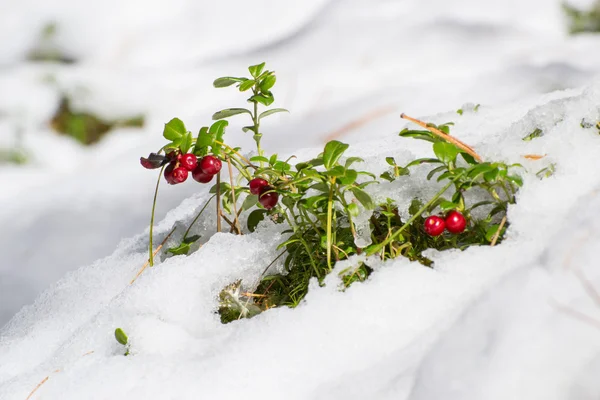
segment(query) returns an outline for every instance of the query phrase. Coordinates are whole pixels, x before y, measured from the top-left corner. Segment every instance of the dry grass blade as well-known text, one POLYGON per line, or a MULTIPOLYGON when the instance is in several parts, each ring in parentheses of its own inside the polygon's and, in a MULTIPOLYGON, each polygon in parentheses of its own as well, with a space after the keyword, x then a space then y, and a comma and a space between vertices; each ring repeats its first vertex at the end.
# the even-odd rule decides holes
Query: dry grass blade
POLYGON ((543 158, 547 156, 544 154, 545 155, 530 154, 526 154, 528 155, 524 155, 521 157, 531 160, 538 160, 543 158))
POLYGON ((353 121, 330 133, 326 138, 326 142, 339 138, 345 134, 364 125, 373 120, 390 113, 394 111, 394 107, 390 106, 386 106, 375 110, 368 113, 353 121))
POLYGON ((406 115, 405 113, 401 114, 401 118, 406 119, 424 128, 446 141, 453 144, 476 159, 477 161, 481 162, 482 158, 476 153, 474 149, 457 139, 445 133, 434 127, 430 126, 424 122, 406 115))
MULTIPOLYGON (((27 397, 26 400, 30 400, 37 390, 45 383, 49 380, 50 376, 51 375, 47 375, 43 380, 39 382, 36 386, 30 393, 27 397)), ((94 353, 94 351, 90 351, 82 355, 82 357, 90 354, 94 353)), ((58 369, 54 371, 51 373, 56 373, 61 372, 61 369, 58 369)))
POLYGON ((496 232, 493 237, 490 245, 491 247, 495 246, 502 230, 507 220, 507 218, 505 215, 502 219, 500 224, 496 232))
MULTIPOLYGON (((157 254, 177 228, 173 228, 170 232, 156 249, 153 254, 153 256, 156 256, 157 254)), ((150 260, 146 261, 142 267, 138 272, 135 277, 131 280, 130 284, 133 284, 135 281, 143 272, 148 266, 149 265, 149 261, 150 260)))

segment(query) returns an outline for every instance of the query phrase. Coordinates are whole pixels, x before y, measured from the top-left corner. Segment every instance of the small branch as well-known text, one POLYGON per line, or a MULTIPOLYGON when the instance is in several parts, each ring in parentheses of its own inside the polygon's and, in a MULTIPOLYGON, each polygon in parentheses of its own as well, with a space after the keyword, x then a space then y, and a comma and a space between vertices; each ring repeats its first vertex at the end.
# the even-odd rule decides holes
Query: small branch
POLYGON ((400 118, 406 119, 424 128, 446 141, 455 145, 462 150, 474 157, 477 161, 481 162, 482 158, 476 153, 474 149, 450 135, 447 134, 434 127, 430 126, 424 122, 414 118, 408 116, 402 113, 400 118))
POLYGON ((239 222, 236 201, 235 190, 235 186, 233 180, 233 171, 231 162, 229 157, 226 157, 228 165, 229 175, 231 187, 232 201, 233 205, 234 217, 234 222, 238 232, 238 234, 242 234, 242 231, 239 222))
POLYGON ((225 147, 237 155, 243 160, 251 167, 255 169, 258 169, 258 167, 251 163, 247 158, 242 155, 237 151, 224 143, 216 140, 214 142, 225 147))
MULTIPOLYGON (((152 255, 152 257, 156 256, 158 252, 159 252, 166 242, 174 232, 176 229, 176 227, 174 227, 161 243, 156 249, 152 255)), ((130 285, 134 283, 135 281, 143 272, 148 266, 151 260, 147 260, 146 262, 136 275, 132 280, 130 283, 130 285)))
POLYGON ((502 219, 497 231, 496 232, 493 237, 491 243, 491 247, 495 246, 497 241, 504 226, 507 220, 506 214, 502 219))
POLYGON ((221 216, 232 229, 234 229, 236 228, 235 224, 231 221, 221 212, 220 214, 221 216))

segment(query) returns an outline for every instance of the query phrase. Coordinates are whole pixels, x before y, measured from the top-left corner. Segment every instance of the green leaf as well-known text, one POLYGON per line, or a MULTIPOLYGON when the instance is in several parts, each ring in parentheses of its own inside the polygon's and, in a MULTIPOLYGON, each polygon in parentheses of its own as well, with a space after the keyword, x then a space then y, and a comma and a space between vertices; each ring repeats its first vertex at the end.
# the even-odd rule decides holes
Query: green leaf
POLYGON ((254 132, 255 128, 254 126, 244 126, 246 127, 242 127, 243 132, 250 132, 248 131, 254 132))
POLYGON ((515 183, 517 185, 521 187, 523 185, 523 181, 521 177, 517 175, 510 175, 506 178, 508 179, 515 183))
POLYGON ((268 110, 267 110, 263 112, 259 115, 259 120, 263 118, 276 113, 287 112, 289 113, 289 111, 285 109, 281 108, 276 108, 268 110))
POLYGON ((357 217, 359 214, 359 207, 354 203, 350 203, 347 208, 349 213, 352 217, 357 217))
POLYGON ((255 231, 258 224, 264 219, 267 212, 266 210, 262 209, 258 209, 256 210, 255 210, 249 214, 247 222, 247 226, 250 232, 254 232, 255 231))
POLYGON ((330 186, 325 183, 319 183, 312 185, 308 188, 317 190, 321 192, 328 193, 330 188, 328 187, 330 186))
POLYGON ((274 165, 277 161, 277 155, 276 153, 274 154, 270 157, 269 162, 270 165, 274 165))
POLYGON ((386 157, 385 159, 387 163, 391 166, 395 166, 397 165, 395 160, 394 157, 386 157))
POLYGON ((230 184, 225 182, 222 182, 218 185, 216 184, 212 186, 210 190, 209 189, 209 193, 214 194, 218 193, 217 192, 217 188, 220 187, 220 193, 223 194, 229 191, 231 188, 230 184))
POLYGON ((334 140, 329 142, 325 146, 323 156, 323 160, 325 168, 329 170, 334 167, 339 159, 348 148, 350 145, 334 140))
POLYGON ((242 82, 239 86, 239 91, 242 92, 246 91, 253 87, 256 82, 253 80, 249 80, 242 82))
POLYGON ((523 138, 521 139, 524 141, 530 141, 536 138, 543 136, 543 132, 541 129, 537 128, 534 131, 523 138))
POLYGON ((436 157, 445 163, 450 163, 455 161, 457 156, 460 150, 453 144, 445 142, 438 142, 433 144, 433 149, 436 157))
POLYGON ((351 169, 347 169, 342 176, 337 178, 337 181, 343 185, 347 186, 353 184, 356 180, 358 176, 358 174, 356 170, 351 169))
POLYGON ((128 341, 128 338, 124 331, 120 328, 117 328, 115 331, 115 337, 118 342, 123 345, 127 345, 128 341))
MULTIPOLYGON (((486 231, 485 236, 486 240, 491 243, 492 240, 498 230, 499 226, 500 225, 491 225, 486 231)), ((503 228, 499 235, 500 239, 504 234, 506 230, 506 227, 503 227, 503 228)))
POLYGON ((276 81, 276 76, 274 75, 269 75, 263 79, 260 84, 260 89, 263 93, 267 92, 275 85, 276 81))
POLYGON ((345 173, 345 169, 343 166, 339 165, 332 168, 325 172, 323 173, 327 176, 334 177, 340 177, 344 175, 345 173))
POLYGON ((192 144, 192 137, 191 132, 188 132, 182 136, 180 140, 179 147, 182 153, 183 154, 187 153, 189 150, 192 144))
POLYGON ((438 142, 442 140, 428 131, 421 131, 405 129, 399 133, 399 136, 404 137, 409 137, 422 140, 428 141, 434 143, 438 142))
POLYGON ((395 180, 395 176, 394 176, 389 172, 385 172, 380 175, 380 178, 387 180, 391 182, 395 180))
POLYGON ((408 168, 415 165, 419 165, 425 163, 441 163, 443 162, 435 158, 420 158, 422 159, 418 159, 414 160, 405 166, 408 168))
POLYGON ((444 200, 439 205, 440 208, 442 212, 444 212, 456 209, 458 206, 458 205, 450 201, 444 200))
POLYGON ((203 156, 207 154, 207 150, 208 146, 212 146, 214 141, 214 137, 208 133, 208 127, 202 127, 199 132, 193 151, 194 154, 198 156, 203 156))
POLYGON ((182 243, 177 246, 173 247, 172 247, 167 250, 168 252, 173 254, 174 255, 187 255, 190 249, 190 243, 182 243))
POLYGON ((358 201, 362 204, 364 208, 370 210, 375 208, 375 205, 369 194, 368 194, 364 191, 356 187, 351 187, 350 189, 358 201))
POLYGON ((195 243, 195 242, 201 238, 201 236, 199 235, 195 235, 188 237, 183 240, 184 243, 191 244, 195 243))
POLYGON ((463 110, 461 109, 459 109, 455 112, 458 114, 462 116, 463 114, 463 110))
POLYGON ((408 210, 410 215, 413 216, 420 210, 423 206, 424 205, 422 201, 416 198, 414 198, 411 202, 411 203, 408 210))
POLYGON ((346 159, 345 166, 346 168, 350 167, 353 163, 358 162, 364 162, 364 159, 363 159, 359 157, 348 157, 350 158, 346 159))
POLYGON ((437 167, 430 171, 427 176, 427 180, 429 180, 437 173, 445 170, 448 168, 444 165, 437 167))
POLYGON ((247 210, 251 208, 257 204, 258 200, 258 195, 248 195, 244 200, 242 207, 243 210, 247 210))
POLYGON ((271 93, 270 92, 268 93, 259 94, 251 96, 248 100, 250 102, 257 102, 262 104, 266 106, 269 106, 273 103, 274 99, 271 93))
POLYGON ((257 77, 259 76, 264 68, 265 64, 265 62, 262 62, 262 63, 255 65, 249 67, 248 69, 251 75, 256 78, 257 77))
POLYGON ((242 108, 231 108, 229 109, 225 109, 217 112, 213 114, 212 119, 214 120, 218 120, 230 117, 236 115, 244 113, 247 113, 251 115, 251 113, 249 110, 242 108))
POLYGON ((497 181, 500 171, 498 168, 494 168, 484 173, 483 176, 484 180, 489 183, 497 181))
POLYGON ((251 163, 252 162, 256 162, 261 163, 259 162, 269 163, 269 159, 263 156, 254 156, 250 158, 251 163))
POLYGON ((220 88, 227 87, 239 82, 243 82, 249 79, 245 78, 227 77, 220 77, 222 78, 218 78, 213 82, 213 86, 216 88, 220 88))
POLYGON ((467 153, 463 152, 460 153, 460 154, 465 161, 466 162, 469 164, 474 165, 478 164, 474 157, 467 153))
POLYGON ((276 161, 273 165, 273 169, 277 171, 282 172, 288 171, 291 169, 291 165, 289 163, 281 161, 276 161))
POLYGON ((179 118, 174 118, 167 123, 166 123, 163 131, 163 135, 167 140, 174 141, 180 139, 182 135, 186 134, 187 130, 184 124, 179 118))

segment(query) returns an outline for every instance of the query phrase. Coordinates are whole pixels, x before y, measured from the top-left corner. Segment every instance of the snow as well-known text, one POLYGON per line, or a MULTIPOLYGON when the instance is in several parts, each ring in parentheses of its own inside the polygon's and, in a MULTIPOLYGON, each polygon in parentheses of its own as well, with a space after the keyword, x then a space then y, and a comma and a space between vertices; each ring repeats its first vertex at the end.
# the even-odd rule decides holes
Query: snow
MULTIPOLYGON (((0 326, 8 322, 0 331, 0 399, 25 399, 43 378, 50 376, 32 399, 195 399, 201 397, 283 399, 494 399, 499 398, 597 399, 600 340, 595 327, 574 317, 565 307, 600 319, 600 310, 577 277, 578 270, 600 289, 595 263, 600 159, 598 130, 580 128, 581 119, 598 121, 600 113, 598 36, 567 37, 559 1, 536 0, 524 1, 307 1, 292 5, 275 1, 243 2, 90 2, 28 0, 5 5, 0 23, 0 92, 12 95, 0 97, 0 146, 9 146, 20 129, 31 163, 21 166, 0 165, 0 244, 0 326), (430 146, 396 136, 406 124, 397 117, 402 112, 437 123, 455 121, 452 132, 487 159, 523 163, 525 184, 508 216, 512 224, 501 246, 431 253, 434 270, 401 259, 379 264, 370 279, 341 293, 333 273, 323 287, 313 284, 305 301, 295 309, 272 309, 254 318, 223 325, 215 313, 221 288, 239 279, 250 288, 277 253, 282 228, 265 222, 251 235, 214 234, 214 215, 204 215, 191 233, 202 234, 203 247, 192 255, 165 258, 129 284, 147 257, 147 233, 155 174, 140 168, 138 158, 160 147, 162 124, 177 115, 194 131, 209 122, 212 111, 244 103, 236 90, 211 89, 212 80, 218 76, 243 74, 246 66, 263 60, 277 72, 276 105, 292 110, 265 123, 264 145, 269 152, 309 157, 318 153, 331 133, 366 114, 383 110, 382 115, 338 137, 351 145, 348 154, 365 158, 364 168, 379 174, 388 168, 384 157, 394 156, 399 164, 430 153, 430 146), (63 90, 74 95, 75 106, 111 118, 141 113, 147 117, 144 129, 116 129, 98 145, 84 149, 51 131, 47 123, 63 90), (23 60, 46 22, 57 21, 57 45, 80 62, 67 66, 29 63, 23 60), (131 340, 131 355, 125 358, 113 332, 121 326, 131 340), (556 175, 540 181, 534 173, 556 162, 556 175), (538 127, 545 135, 526 143, 520 140, 538 127), (548 154, 538 162, 522 158, 525 154, 548 154), (462 117, 454 111, 469 102, 462 117), (466 109, 482 103, 477 113, 466 109)), ((189 183, 162 189, 158 204, 156 241, 178 228, 166 245, 174 245, 208 197, 207 188, 189 183)), ((431 196, 437 189, 433 183, 424 184, 425 169, 417 169, 412 176, 368 189, 378 199, 393 198, 405 210, 414 195, 431 196)), ((250 149, 253 139, 240 133, 241 119, 232 119, 226 141, 250 149)), ((351 264, 336 265, 337 272, 351 264)))

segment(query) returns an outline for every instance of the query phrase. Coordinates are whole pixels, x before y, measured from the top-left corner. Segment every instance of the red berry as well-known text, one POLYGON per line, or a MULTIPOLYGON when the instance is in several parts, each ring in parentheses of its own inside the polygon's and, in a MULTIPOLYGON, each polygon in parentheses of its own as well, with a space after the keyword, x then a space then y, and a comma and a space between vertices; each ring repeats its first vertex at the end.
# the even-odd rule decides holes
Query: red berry
POLYGON ((265 180, 261 178, 253 178, 249 183, 250 193, 254 195, 256 195, 260 194, 263 188, 267 186, 268 186, 268 182, 265 180))
POLYGON ((445 221, 446 229, 453 234, 457 234, 461 233, 465 230, 467 222, 464 216, 460 212, 453 210, 446 216, 445 221))
POLYGON ((166 180, 169 184, 176 184, 177 182, 176 183, 173 176, 173 172, 175 168, 175 164, 174 163, 170 163, 165 169, 164 172, 164 176, 166 180))
POLYGON ((188 154, 183 154, 180 158, 180 165, 190 171, 193 171, 197 166, 197 159, 195 155, 190 153, 186 153, 188 154))
POLYGON ((214 156, 209 155, 202 158, 200 162, 200 167, 206 174, 213 175, 217 174, 221 169, 222 165, 221 160, 214 156))
POLYGON ((182 183, 183 182, 187 179, 188 175, 188 171, 186 168, 182 167, 178 167, 173 170, 172 175, 172 179, 173 177, 174 184, 182 183))
POLYGON ((429 216, 424 223, 424 228, 426 233, 431 236, 438 236, 442 234, 445 228, 445 224, 444 219, 438 216, 429 216))
POLYGON ((264 186, 261 191, 259 198, 259 202, 265 209, 269 210, 273 208, 277 204, 279 196, 277 192, 273 191, 273 188, 269 186, 264 186))
POLYGON ((192 171, 192 175, 193 179, 200 183, 207 183, 211 181, 214 175, 210 175, 205 173, 204 172, 199 166, 192 171))

